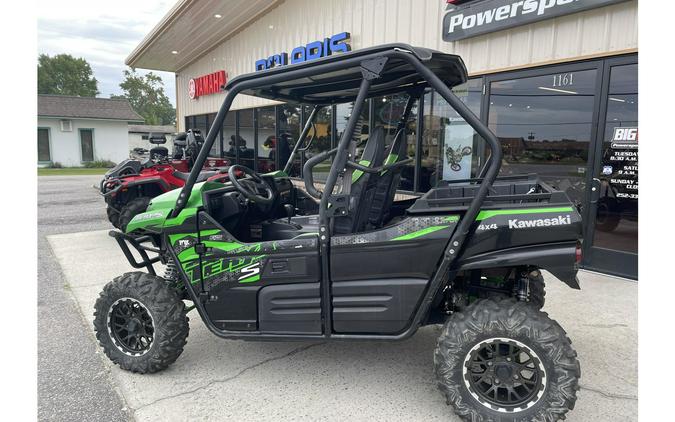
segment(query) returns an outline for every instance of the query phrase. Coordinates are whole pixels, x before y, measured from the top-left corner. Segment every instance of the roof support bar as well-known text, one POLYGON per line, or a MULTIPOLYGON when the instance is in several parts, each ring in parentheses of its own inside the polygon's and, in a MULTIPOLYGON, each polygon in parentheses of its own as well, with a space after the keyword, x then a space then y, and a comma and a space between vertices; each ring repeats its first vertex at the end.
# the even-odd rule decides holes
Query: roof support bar
MULTIPOLYGON (((302 132, 296 142, 287 162, 286 163, 283 169, 284 173, 288 174, 292 165, 292 162, 295 156, 299 149, 300 145, 304 143, 306 137, 310 129, 313 125, 315 118, 322 106, 314 106, 312 110, 309 115, 302 132)), ((310 145, 306 145, 302 150, 306 149, 310 145)), ((316 133, 315 131, 314 137, 316 137, 316 133)))

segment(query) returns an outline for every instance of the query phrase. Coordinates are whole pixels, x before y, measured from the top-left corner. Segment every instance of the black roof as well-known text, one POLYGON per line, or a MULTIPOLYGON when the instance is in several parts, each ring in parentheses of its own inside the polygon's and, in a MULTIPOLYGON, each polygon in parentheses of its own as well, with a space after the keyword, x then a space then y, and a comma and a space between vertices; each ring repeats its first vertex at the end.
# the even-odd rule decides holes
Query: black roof
POLYGON ((113 99, 90 97, 68 96, 56 95, 38 94, 38 116, 43 117, 72 118, 107 119, 108 120, 122 120, 132 122, 144 122, 143 118, 133 110, 128 100, 124 99, 113 99))
MULTIPOLYGON (((247 87, 240 93, 278 101, 318 104, 345 103, 355 100, 362 78, 360 62, 383 53, 398 51, 414 55, 449 87, 458 85, 467 81, 467 72, 461 57, 425 48, 415 47, 405 44, 387 44, 368 48, 330 56, 297 64, 283 66, 238 76, 229 81, 224 89, 229 90, 238 84, 244 83, 247 87)), ((378 79, 374 80, 369 91, 369 97, 379 96, 402 91, 414 85, 425 86, 429 85, 408 61, 399 57, 390 57, 378 79)))

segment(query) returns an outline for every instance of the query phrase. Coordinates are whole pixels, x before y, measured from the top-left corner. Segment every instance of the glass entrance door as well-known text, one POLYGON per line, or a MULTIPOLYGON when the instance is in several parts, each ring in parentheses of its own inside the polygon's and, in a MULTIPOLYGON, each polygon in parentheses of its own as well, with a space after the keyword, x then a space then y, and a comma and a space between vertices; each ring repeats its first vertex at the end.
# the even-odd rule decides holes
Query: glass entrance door
POLYGON ((590 222, 586 239, 585 264, 587 268, 631 278, 637 278, 638 260, 638 75, 637 57, 606 60, 598 139, 603 141, 597 143, 590 200, 589 218, 590 222))
POLYGON ((601 62, 589 62, 581 64, 562 66, 488 77, 486 87, 489 100, 485 104, 489 128, 497 135, 503 150, 502 175, 535 173, 544 181, 566 193, 584 216, 588 204, 587 193, 590 169, 589 157, 597 129, 597 109, 600 90, 601 62))

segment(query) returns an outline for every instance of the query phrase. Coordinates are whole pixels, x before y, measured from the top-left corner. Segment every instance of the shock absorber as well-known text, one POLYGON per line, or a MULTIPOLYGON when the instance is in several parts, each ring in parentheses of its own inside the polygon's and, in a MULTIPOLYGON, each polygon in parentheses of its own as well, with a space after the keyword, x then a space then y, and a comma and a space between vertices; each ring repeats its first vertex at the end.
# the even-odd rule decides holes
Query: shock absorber
POLYGON ((527 301, 529 296, 529 281, 528 272, 527 268, 519 268, 516 273, 516 280, 514 284, 514 295, 518 301, 527 301))
POLYGON ((177 287, 180 282, 179 272, 175 262, 172 257, 168 257, 167 260, 163 278, 171 285, 177 287))

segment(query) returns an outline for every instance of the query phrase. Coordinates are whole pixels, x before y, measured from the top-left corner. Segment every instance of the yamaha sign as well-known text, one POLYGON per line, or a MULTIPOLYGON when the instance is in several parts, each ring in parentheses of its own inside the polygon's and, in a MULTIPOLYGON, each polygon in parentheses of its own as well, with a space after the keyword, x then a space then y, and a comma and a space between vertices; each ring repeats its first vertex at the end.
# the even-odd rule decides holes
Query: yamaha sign
POLYGON ((465 2, 449 1, 443 21, 443 40, 448 42, 460 40, 538 21, 622 2, 626 0, 483 0, 465 2))

